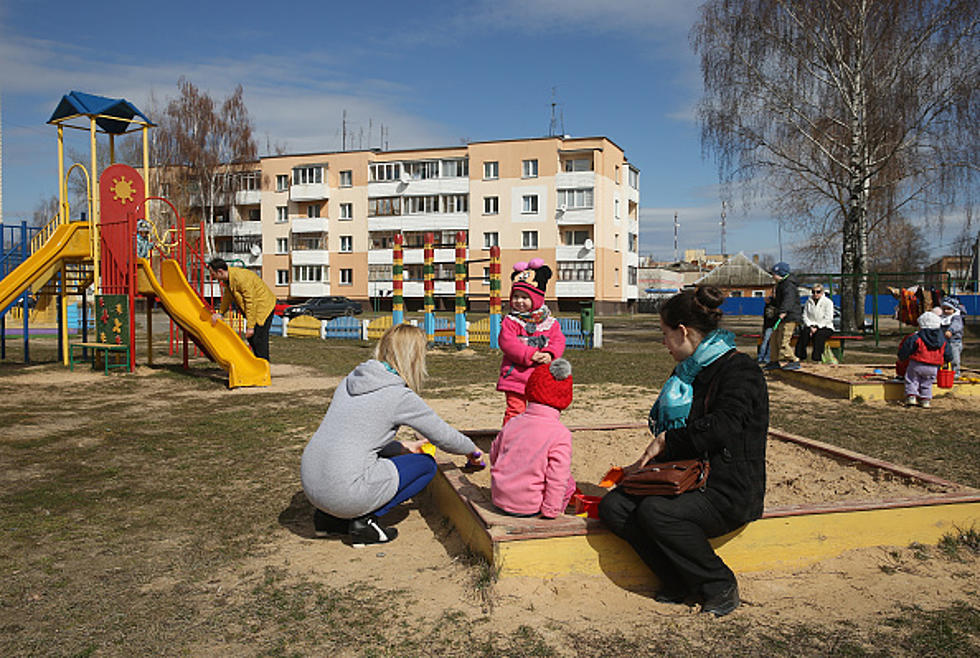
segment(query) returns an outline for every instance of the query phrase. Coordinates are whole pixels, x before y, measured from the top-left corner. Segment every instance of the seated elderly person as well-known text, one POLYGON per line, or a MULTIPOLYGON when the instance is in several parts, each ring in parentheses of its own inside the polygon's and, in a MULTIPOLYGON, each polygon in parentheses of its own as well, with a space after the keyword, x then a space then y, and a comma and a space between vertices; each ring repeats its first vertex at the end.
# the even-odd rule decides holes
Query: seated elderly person
POLYGON ((817 362, 821 361, 827 339, 833 334, 833 303, 825 293, 821 284, 814 284, 811 289, 811 295, 807 300, 805 304, 802 317, 803 321, 795 348, 795 354, 800 360, 805 360, 808 345, 812 344, 812 361, 817 362))

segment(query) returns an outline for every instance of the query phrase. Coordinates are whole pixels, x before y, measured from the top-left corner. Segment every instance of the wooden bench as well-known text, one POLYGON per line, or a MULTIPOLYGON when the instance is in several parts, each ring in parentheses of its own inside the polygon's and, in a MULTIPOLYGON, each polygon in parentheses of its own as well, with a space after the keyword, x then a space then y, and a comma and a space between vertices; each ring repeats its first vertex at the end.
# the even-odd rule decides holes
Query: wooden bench
MULTIPOLYGON (((825 341, 825 349, 831 349, 838 360, 843 361, 845 344, 849 341, 862 341, 865 337, 857 335, 846 335, 834 334, 825 341)), ((757 345, 761 345, 762 339, 762 334, 743 334, 744 337, 755 338, 757 342, 757 345)), ((791 346, 795 348, 799 336, 795 333, 791 338, 791 346)))
POLYGON ((103 355, 104 371, 107 376, 110 369, 126 368, 128 370, 130 367, 130 353, 128 345, 122 344, 103 343, 95 342, 79 342, 69 344, 69 354, 70 370, 73 371, 75 360, 74 358, 75 348, 89 349, 93 350, 92 361, 92 367, 95 368, 97 352, 101 351, 103 355), (124 363, 110 363, 110 353, 124 353, 126 358, 124 363))

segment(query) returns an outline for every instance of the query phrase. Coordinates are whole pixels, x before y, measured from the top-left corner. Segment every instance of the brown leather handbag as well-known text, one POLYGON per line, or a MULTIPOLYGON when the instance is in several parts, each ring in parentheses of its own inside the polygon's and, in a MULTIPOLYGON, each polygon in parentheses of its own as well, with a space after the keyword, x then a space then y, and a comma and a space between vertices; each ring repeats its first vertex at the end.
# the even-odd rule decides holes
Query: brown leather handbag
POLYGON ((689 459, 665 462, 652 462, 628 475, 624 475, 617 485, 627 493, 637 495, 676 495, 696 489, 703 489, 710 471, 710 466, 707 460, 689 459))

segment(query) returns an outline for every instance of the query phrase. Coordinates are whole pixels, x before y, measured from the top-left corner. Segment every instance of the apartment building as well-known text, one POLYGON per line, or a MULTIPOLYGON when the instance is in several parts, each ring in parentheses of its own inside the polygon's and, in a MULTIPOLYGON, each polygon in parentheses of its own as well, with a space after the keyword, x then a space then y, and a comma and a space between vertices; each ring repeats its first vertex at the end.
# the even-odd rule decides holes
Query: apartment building
POLYGON ((468 234, 468 295, 473 309, 485 309, 489 298, 489 248, 499 245, 505 279, 516 262, 542 257, 555 271, 546 295, 549 304, 563 310, 578 310, 580 301, 595 301, 599 312, 617 312, 633 307, 638 299, 639 173, 616 144, 604 137, 554 137, 476 142, 456 147, 390 151, 368 150, 264 157, 247 170, 230 176, 228 202, 216 210, 213 232, 217 255, 242 262, 257 271, 281 299, 337 294, 390 308, 394 237, 404 235, 405 301, 410 310, 421 306, 423 294, 423 241, 426 232, 435 234, 435 291, 438 308, 452 308, 454 293, 455 236, 460 230, 468 234))

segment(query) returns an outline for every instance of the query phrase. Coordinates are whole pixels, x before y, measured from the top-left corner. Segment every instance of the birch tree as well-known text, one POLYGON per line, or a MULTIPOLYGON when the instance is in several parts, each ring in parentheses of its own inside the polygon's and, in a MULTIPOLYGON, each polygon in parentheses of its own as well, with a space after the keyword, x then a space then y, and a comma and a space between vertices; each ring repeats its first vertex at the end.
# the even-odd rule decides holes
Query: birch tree
POLYGON ((842 327, 850 332, 863 323, 863 303, 869 262, 869 236, 874 230, 904 216, 941 223, 945 212, 972 204, 978 172, 978 20, 980 5, 976 0, 710 0, 703 5, 691 36, 705 84, 699 108, 703 150, 716 157, 723 182, 741 182, 782 220, 796 222, 820 240, 839 239, 842 286, 842 327))
POLYGON ((227 177, 246 163, 255 161, 257 152, 251 120, 244 102, 242 85, 238 85, 232 94, 219 105, 206 91, 202 91, 182 76, 178 82, 179 97, 169 101, 154 132, 152 155, 153 163, 165 174, 160 181, 167 184, 167 195, 178 202, 178 207, 199 207, 206 222, 207 248, 214 253, 212 230, 215 206, 227 205, 234 190, 227 182, 227 177))

